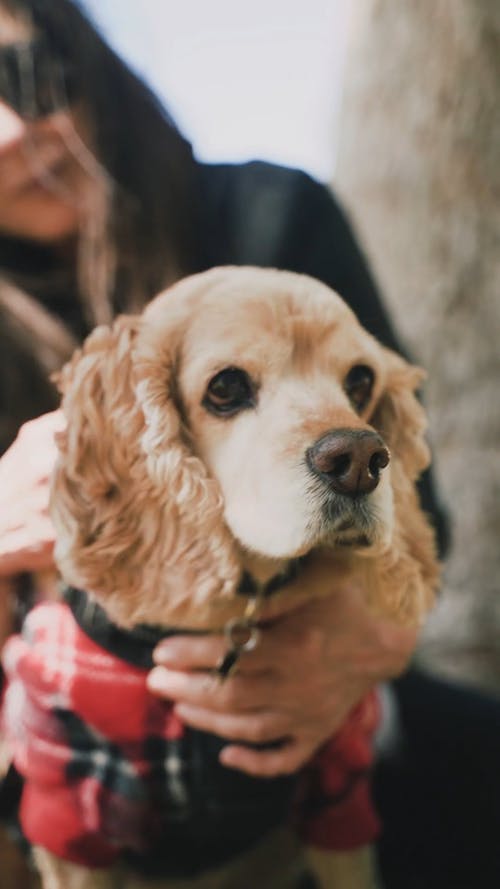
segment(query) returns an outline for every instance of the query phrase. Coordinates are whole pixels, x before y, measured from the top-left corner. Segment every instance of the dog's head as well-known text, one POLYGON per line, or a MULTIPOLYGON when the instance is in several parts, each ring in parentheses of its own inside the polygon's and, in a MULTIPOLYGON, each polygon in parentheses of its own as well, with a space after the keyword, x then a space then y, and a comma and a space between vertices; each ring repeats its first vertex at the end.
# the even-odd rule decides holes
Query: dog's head
POLYGON ((193 603, 232 594, 241 570, 242 551, 278 561, 306 553, 318 545, 347 545, 365 548, 387 547, 394 530, 394 489, 413 482, 429 460, 423 436, 424 415, 414 395, 423 373, 383 347, 362 328, 347 305, 326 286, 308 277, 254 268, 220 268, 184 280, 156 298, 139 319, 119 319, 111 330, 99 328, 62 373, 63 407, 69 422, 54 483, 53 512, 58 530, 57 556, 65 579, 105 597, 115 618, 125 623, 158 620, 160 612, 182 622, 188 599, 193 603))

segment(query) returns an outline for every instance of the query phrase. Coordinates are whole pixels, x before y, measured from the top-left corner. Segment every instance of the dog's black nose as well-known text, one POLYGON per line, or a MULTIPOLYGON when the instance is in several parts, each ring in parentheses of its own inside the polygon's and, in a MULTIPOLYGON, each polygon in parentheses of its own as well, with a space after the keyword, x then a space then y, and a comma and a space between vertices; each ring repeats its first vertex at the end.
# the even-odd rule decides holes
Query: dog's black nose
POLYGON ((377 433, 367 430, 341 429, 326 433, 306 452, 307 463, 312 471, 327 481, 331 488, 336 492, 353 498, 370 493, 376 488, 380 478, 380 471, 388 465, 390 457, 384 442, 377 433))

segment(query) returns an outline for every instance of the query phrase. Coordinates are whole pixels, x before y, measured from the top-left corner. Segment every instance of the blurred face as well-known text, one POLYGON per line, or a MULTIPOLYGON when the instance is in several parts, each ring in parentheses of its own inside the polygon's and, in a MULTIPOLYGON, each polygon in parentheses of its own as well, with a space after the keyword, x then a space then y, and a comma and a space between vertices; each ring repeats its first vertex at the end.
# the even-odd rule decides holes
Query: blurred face
POLYGON ((98 166, 88 149, 89 137, 82 110, 77 103, 68 104, 68 93, 63 64, 49 55, 42 41, 38 40, 28 22, 12 18, 0 8, 0 234, 31 239, 49 244, 64 240, 75 234, 90 209, 97 190, 103 188, 98 166))

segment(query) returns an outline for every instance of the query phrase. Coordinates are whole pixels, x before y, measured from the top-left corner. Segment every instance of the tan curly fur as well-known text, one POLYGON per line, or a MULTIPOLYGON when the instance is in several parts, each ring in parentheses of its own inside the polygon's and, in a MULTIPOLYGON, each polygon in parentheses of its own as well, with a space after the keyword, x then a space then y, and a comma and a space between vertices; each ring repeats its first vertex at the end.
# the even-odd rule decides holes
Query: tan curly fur
MULTIPOLYGON (((130 625, 141 622, 159 623, 165 615, 182 623, 186 611, 196 607, 197 600, 232 593, 239 572, 230 536, 223 524, 221 495, 199 460, 192 456, 181 439, 179 418, 168 392, 169 354, 165 349, 161 429, 156 427, 153 384, 143 387, 144 401, 139 403, 135 394, 132 357, 139 325, 137 319, 119 318, 111 329, 98 328, 60 374, 60 384, 65 393, 63 407, 68 419, 68 430, 59 436, 61 458, 55 472, 52 487, 53 513, 58 531, 56 557, 64 580, 95 594, 119 624, 130 625)), ((148 367, 147 355, 140 364, 139 381, 148 367)))
POLYGON ((424 374, 376 342, 361 327, 338 295, 311 278, 278 271, 247 268, 222 268, 187 278, 156 298, 139 318, 119 318, 111 328, 98 328, 59 374, 68 429, 59 439, 60 457, 53 481, 52 510, 58 537, 56 556, 63 579, 94 594, 115 621, 126 626, 143 623, 215 628, 242 612, 246 602, 234 594, 243 567, 264 579, 280 570, 289 558, 314 551, 299 577, 265 606, 268 616, 289 608, 312 595, 326 595, 335 582, 335 571, 362 578, 374 607, 403 620, 418 620, 430 604, 438 575, 432 532, 418 504, 415 482, 430 458, 424 438, 425 415, 414 394, 424 374), (317 518, 319 496, 311 489, 303 453, 326 431, 337 428, 378 429, 390 449, 391 462, 374 494, 372 545, 363 549, 337 547, 335 536, 317 518), (255 382, 258 405, 230 419, 211 416, 202 403, 208 381, 224 367, 242 367, 255 382), (356 414, 341 385, 349 366, 359 361, 374 366, 376 379, 373 397, 365 413, 356 414))

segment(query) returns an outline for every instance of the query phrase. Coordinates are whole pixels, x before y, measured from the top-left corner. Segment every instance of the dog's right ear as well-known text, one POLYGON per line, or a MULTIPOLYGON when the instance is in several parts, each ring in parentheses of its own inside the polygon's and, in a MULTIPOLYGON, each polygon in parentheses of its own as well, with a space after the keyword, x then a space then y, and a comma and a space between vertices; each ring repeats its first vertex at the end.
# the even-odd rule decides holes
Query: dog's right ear
MULTIPOLYGON (((152 313, 148 313, 135 341, 133 356, 133 372, 135 393, 146 423, 140 441, 148 476, 152 480, 156 493, 160 492, 164 504, 170 504, 171 522, 166 536, 171 545, 175 539, 175 571, 181 564, 190 572, 189 595, 200 616, 211 597, 232 595, 240 572, 239 562, 233 538, 223 520, 224 503, 219 485, 208 473, 206 466, 193 452, 183 425, 178 386, 178 368, 183 337, 195 307, 191 304, 189 289, 184 299, 186 284, 182 284, 157 298, 152 313)), ((172 564, 172 557, 165 551, 162 565, 172 564)))
MULTIPOLYGON (((61 458, 60 462, 74 490, 72 495, 82 500, 82 506, 90 510, 105 500, 111 500, 117 488, 129 474, 129 465, 131 461, 130 443, 136 441, 144 428, 144 418, 135 397, 133 386, 131 354, 140 321, 137 317, 119 317, 112 327, 101 326, 95 329, 67 363, 53 378, 62 394, 61 406, 67 421, 67 429, 57 437, 61 458)), ((58 513, 58 502, 54 510, 58 513)))
POLYGON ((56 436, 60 454, 53 476, 51 495, 51 514, 56 530, 56 559, 66 582, 91 590, 102 588, 106 592, 110 582, 113 562, 121 546, 131 539, 126 520, 135 490, 129 467, 137 463, 138 442, 144 429, 144 417, 134 395, 132 376, 131 354, 139 323, 139 318, 118 318, 112 328, 98 327, 54 378, 63 396, 61 406, 67 422, 66 430, 56 436))
POLYGON ((175 399, 176 357, 188 318, 187 305, 179 313, 165 293, 161 327, 146 317, 117 319, 112 328, 97 328, 59 375, 59 385, 63 394, 62 408, 67 420, 67 430, 59 438, 60 457, 53 478, 51 511, 57 531, 56 560, 66 582, 94 593, 114 620, 123 625, 143 623, 187 622, 187 608, 193 608, 200 619, 214 597, 232 595, 240 570, 231 535, 223 521, 223 505, 220 490, 182 436, 182 424, 175 399))

